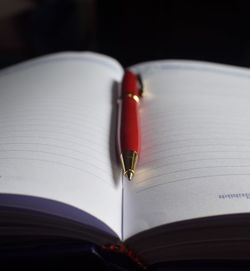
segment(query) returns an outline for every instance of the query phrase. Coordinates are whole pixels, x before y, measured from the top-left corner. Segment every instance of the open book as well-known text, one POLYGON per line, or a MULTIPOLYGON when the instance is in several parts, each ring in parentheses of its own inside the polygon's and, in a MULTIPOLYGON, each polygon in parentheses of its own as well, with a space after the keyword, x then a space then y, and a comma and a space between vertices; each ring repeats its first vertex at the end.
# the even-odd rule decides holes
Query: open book
POLYGON ((250 222, 250 73, 248 69, 194 61, 155 61, 136 65, 130 68, 142 77, 145 95, 140 105, 140 114, 142 133, 142 150, 135 177, 131 183, 123 178, 120 163, 116 154, 117 100, 124 70, 117 61, 109 57, 88 52, 84 53, 60 53, 36 59, 2 70, 0 76, 0 246, 26 240, 36 241, 51 238, 89 241, 100 246, 108 244, 123 244, 130 249, 147 265, 163 261, 194 259, 249 259, 250 222))

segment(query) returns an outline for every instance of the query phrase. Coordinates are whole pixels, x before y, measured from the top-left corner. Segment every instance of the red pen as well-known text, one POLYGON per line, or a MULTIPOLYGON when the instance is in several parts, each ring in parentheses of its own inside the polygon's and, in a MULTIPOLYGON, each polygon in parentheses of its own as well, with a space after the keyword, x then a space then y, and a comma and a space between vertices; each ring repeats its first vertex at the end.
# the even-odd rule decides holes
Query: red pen
POLYGON ((139 83, 138 78, 135 74, 128 70, 126 70, 124 76, 122 84, 122 93, 121 114, 120 137, 120 144, 121 152, 120 156, 124 175, 130 180, 131 180, 134 175, 138 159, 139 159, 141 143, 141 135, 139 117, 139 111, 138 107, 140 102, 141 90, 138 85, 139 83))

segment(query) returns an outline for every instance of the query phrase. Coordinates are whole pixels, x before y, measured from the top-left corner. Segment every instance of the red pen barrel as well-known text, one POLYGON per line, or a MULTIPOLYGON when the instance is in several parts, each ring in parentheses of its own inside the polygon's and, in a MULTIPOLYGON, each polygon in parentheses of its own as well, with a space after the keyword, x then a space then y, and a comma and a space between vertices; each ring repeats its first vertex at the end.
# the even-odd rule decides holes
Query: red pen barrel
POLYGON ((138 156, 140 155, 140 148, 141 142, 139 116, 138 107, 138 103, 133 97, 125 96, 122 101, 121 125, 120 139, 121 145, 121 152, 132 150, 136 152, 137 152, 138 156))

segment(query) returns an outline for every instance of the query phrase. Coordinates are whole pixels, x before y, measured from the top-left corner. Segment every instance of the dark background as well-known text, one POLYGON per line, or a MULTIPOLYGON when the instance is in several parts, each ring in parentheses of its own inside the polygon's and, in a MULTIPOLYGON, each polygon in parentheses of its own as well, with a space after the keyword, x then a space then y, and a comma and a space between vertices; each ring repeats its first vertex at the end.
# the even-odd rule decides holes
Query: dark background
POLYGON ((138 62, 159 59, 196 59, 250 67, 250 11, 247 1, 182 1, 178 0, 166 1, 106 0, 0 0, 0 68, 23 60, 50 53, 69 50, 78 51, 90 50, 109 55, 117 59, 125 67, 138 62))
MULTIPOLYGON (((125 67, 138 62, 160 59, 195 59, 250 67, 250 11, 248 1, 186 1, 174 0, 170 1, 102 0, 0 0, 0 68, 28 59, 46 54, 63 51, 83 51, 87 50, 106 54, 115 58, 125 67)), ((70 268, 77 270, 108 270, 101 261, 87 252, 74 253, 56 257, 47 250, 47 261, 39 251, 32 256, 23 257, 19 252, 20 261, 16 262, 17 267, 33 268, 55 266, 70 268)), ((246 269, 244 263, 176 263, 153 267, 149 270, 249 270, 250 263, 246 269)))

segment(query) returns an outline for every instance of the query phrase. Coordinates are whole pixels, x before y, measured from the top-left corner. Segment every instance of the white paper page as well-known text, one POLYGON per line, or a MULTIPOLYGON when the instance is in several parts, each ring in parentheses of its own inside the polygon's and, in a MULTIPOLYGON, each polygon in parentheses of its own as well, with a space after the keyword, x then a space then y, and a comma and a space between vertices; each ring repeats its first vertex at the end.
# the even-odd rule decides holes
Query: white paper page
POLYGON ((142 74, 145 87, 145 97, 141 103, 142 147, 141 157, 135 177, 132 182, 125 182, 124 211, 124 237, 127 238, 136 233, 163 224, 193 218, 223 214, 249 212, 250 206, 250 73, 247 69, 233 68, 228 66, 208 64, 200 62, 163 61, 136 66, 134 70, 142 74))
MULTIPOLYGON (((85 211, 98 218, 109 226, 120 236, 121 232, 121 190, 120 169, 114 160, 115 134, 111 125, 114 106, 112 95, 115 90, 116 82, 120 81, 123 73, 122 68, 114 59, 91 53, 67 53, 53 55, 32 61, 4 70, 0 74, 0 193, 6 193, 32 196, 51 199, 65 203, 85 211)), ((62 209, 57 211, 62 214, 62 209)), ((30 205, 31 209, 36 207, 30 205)), ((9 205, 13 204, 10 200, 9 205)))

